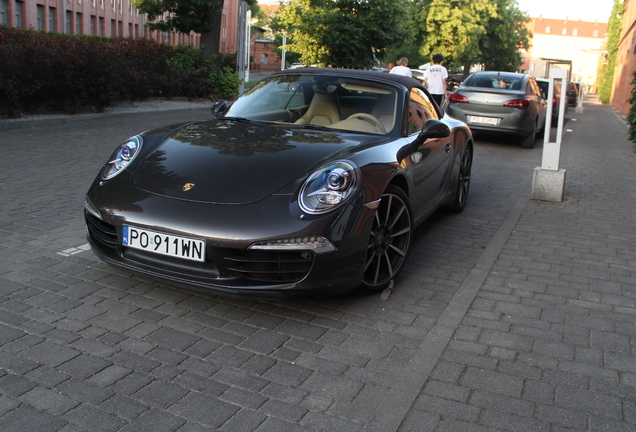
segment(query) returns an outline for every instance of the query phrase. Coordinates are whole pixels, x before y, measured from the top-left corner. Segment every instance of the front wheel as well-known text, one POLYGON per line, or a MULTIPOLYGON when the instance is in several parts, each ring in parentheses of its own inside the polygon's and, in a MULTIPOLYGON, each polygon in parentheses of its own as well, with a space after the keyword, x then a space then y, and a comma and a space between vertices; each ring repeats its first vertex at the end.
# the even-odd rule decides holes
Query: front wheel
POLYGON ((407 260, 411 247, 413 232, 412 212, 408 199, 402 190, 393 186, 389 186, 382 196, 380 203, 375 215, 368 246, 361 289, 366 292, 374 292, 381 291, 389 285, 390 281, 395 279, 402 270, 407 260))

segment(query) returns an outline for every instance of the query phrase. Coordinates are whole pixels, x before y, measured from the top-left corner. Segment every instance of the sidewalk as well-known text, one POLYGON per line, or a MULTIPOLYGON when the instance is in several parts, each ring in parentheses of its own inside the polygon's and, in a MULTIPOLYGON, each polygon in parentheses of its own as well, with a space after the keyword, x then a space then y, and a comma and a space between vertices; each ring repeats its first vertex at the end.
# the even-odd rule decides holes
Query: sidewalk
POLYGON ((571 114, 564 136, 561 167, 567 169, 564 203, 527 201, 519 212, 512 210, 514 225, 473 299, 401 426, 401 431, 443 430, 448 431, 634 431, 636 425, 636 158, 627 139, 625 122, 607 107, 594 103, 594 98, 589 98, 582 114, 571 114))

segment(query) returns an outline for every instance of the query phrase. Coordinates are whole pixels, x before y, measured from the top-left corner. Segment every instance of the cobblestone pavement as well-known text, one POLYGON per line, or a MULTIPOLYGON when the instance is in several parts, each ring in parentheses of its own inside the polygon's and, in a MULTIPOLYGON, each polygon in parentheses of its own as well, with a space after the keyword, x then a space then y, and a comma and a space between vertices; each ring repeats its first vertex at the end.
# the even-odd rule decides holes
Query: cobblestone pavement
POLYGON ((488 136, 478 139, 469 204, 461 215, 439 212, 417 230, 413 253, 388 302, 377 296, 345 295, 327 299, 304 301, 260 301, 230 298, 177 289, 101 263, 86 247, 82 208, 85 191, 115 145, 140 130, 186 119, 209 118, 209 109, 171 111, 21 123, 20 128, 0 126, 0 330, 0 430, 15 431, 295 431, 633 431, 636 426, 636 221, 633 211, 636 197, 636 163, 623 121, 607 107, 586 102, 583 115, 570 112, 560 165, 568 170, 564 203, 528 202, 533 168, 541 163, 541 147, 530 150, 488 136))

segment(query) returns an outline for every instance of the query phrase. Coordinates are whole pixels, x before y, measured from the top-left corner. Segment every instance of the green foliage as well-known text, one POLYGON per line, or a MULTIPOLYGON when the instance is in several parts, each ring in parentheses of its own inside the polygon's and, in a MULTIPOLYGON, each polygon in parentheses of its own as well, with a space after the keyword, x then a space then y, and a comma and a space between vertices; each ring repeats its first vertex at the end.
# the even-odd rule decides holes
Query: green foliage
POLYGON ((241 82, 240 78, 238 76, 233 70, 227 67, 221 67, 217 75, 214 80, 216 84, 215 85, 215 92, 223 98, 227 99, 231 99, 237 96, 241 82))
POLYGON ((529 34, 524 25, 530 19, 519 10, 516 0, 433 0, 428 9, 426 24, 427 35, 422 51, 428 58, 437 52, 445 55, 447 66, 453 69, 474 64, 485 64, 487 69, 515 71, 521 64, 521 59, 518 53, 519 48, 529 48, 529 34))
POLYGON ((405 33, 403 24, 406 17, 405 1, 401 0, 292 0, 280 9, 276 17, 278 28, 284 28, 290 37, 288 47, 292 51, 300 54, 304 63, 325 66, 351 68, 368 68, 376 65, 376 58, 381 58, 389 45, 404 41, 405 33))
POLYGON ((480 60, 485 66, 486 70, 517 71, 524 62, 518 49, 530 49, 529 39, 531 35, 525 24, 531 21, 527 15, 519 10, 516 4, 516 0, 492 0, 496 6, 496 16, 489 19, 486 24, 487 32, 480 40, 480 49, 482 53, 480 60))
POLYGON ((634 78, 632 82, 633 89, 629 99, 631 106, 627 116, 627 121, 630 126, 629 129, 629 139, 634 142, 636 142, 636 82, 636 72, 633 74, 634 78))
POLYGON ((619 0, 614 0, 614 4, 608 25, 607 52, 605 61, 600 66, 597 72, 598 80, 598 94, 602 103, 606 104, 610 102, 614 76, 615 67, 622 27, 622 20, 624 9, 624 4, 619 0))
MULTIPOLYGON (((217 65, 223 62, 218 59, 205 59, 197 48, 189 47, 174 47, 144 39, 114 39, 46 33, 0 26, 0 116, 19 117, 22 112, 33 112, 43 109, 74 113, 87 106, 99 112, 114 102, 125 100, 140 100, 152 97, 205 97, 221 92, 225 98, 236 95, 238 86, 232 84, 231 69, 217 65)), ((225 61, 233 60, 229 56, 225 61)))
POLYGON ((165 32, 176 31, 183 33, 189 33, 192 31, 199 33, 211 32, 210 22, 206 18, 209 13, 223 9, 223 0, 134 0, 133 5, 141 12, 147 14, 148 22, 147 27, 151 30, 157 30, 165 32))
POLYGON ((406 10, 406 17, 400 25, 403 33, 403 40, 392 40, 388 46, 384 54, 384 59, 386 62, 397 63, 398 59, 406 56, 409 60, 409 65, 416 68, 420 65, 431 61, 430 57, 424 56, 421 49, 426 39, 426 26, 427 12, 432 0, 411 0, 406 2, 405 6, 406 10))
POLYGON ((497 16, 495 6, 491 1, 469 0, 434 0, 429 7, 426 22, 427 37, 422 52, 429 58, 436 53, 442 53, 446 59, 446 64, 452 69, 465 65, 477 63, 481 59, 480 39, 486 35, 488 20, 497 16))

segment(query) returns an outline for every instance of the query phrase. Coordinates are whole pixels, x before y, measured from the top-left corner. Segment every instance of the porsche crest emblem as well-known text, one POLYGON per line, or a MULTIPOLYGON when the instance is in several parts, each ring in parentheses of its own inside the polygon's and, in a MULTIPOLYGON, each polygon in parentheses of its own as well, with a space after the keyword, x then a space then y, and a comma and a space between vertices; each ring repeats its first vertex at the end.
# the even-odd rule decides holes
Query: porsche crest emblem
POLYGON ((195 185, 194 183, 186 183, 182 188, 183 191, 186 192, 192 189, 195 185))

